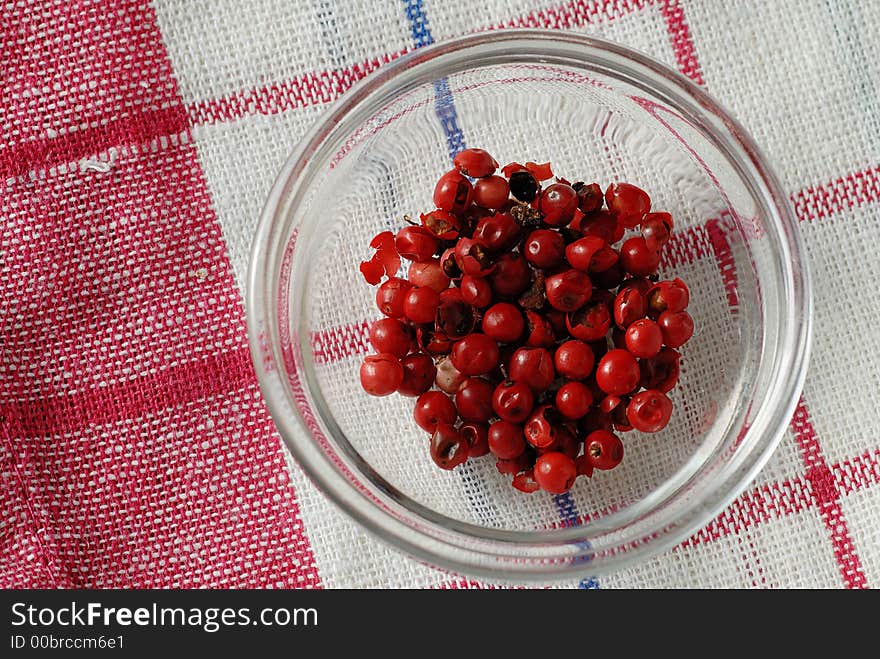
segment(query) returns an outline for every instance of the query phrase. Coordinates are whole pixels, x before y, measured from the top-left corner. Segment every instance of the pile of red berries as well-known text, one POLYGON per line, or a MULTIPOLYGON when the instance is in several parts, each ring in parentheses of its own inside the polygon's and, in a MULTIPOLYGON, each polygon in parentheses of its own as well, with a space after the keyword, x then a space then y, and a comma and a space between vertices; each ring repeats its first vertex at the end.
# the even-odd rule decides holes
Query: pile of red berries
POLYGON ((493 453, 499 472, 513 475, 512 486, 522 491, 566 492, 580 474, 591 478, 594 469, 607 470, 620 464, 624 450, 616 431, 658 432, 668 424, 673 406, 667 395, 679 379, 679 349, 691 336, 695 325, 686 310, 690 291, 680 279, 658 281, 659 252, 670 236, 674 222, 668 213, 651 211, 649 194, 628 183, 612 183, 603 194, 599 185, 560 179, 542 187, 553 176, 550 164, 510 163, 496 176, 497 162, 483 149, 468 149, 455 156, 455 169, 441 176, 432 196, 436 208, 393 234, 385 231, 372 240, 375 255, 360 268, 370 284, 379 284, 375 302, 385 317, 371 324, 370 340, 377 353, 366 357, 359 371, 363 389, 376 397, 395 393, 416 398, 414 419, 430 436, 430 455, 439 467, 450 470, 471 458, 493 453), (406 278, 396 277, 402 258, 411 262, 406 278))

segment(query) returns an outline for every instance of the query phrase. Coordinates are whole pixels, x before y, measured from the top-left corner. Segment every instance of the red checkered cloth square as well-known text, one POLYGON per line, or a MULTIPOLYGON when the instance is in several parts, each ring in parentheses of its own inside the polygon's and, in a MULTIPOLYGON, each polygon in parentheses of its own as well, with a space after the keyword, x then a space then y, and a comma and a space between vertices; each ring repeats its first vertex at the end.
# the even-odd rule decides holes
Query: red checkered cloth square
MULTIPOLYGON (((184 0, 12 0, 0 6, 0 217, 0 587, 468 587, 485 585, 451 577, 402 557, 374 540, 332 507, 287 458, 259 394, 247 349, 242 304, 242 285, 254 223, 276 172, 297 138, 346 88, 400 54, 429 42, 488 27, 527 26, 591 32, 637 48, 677 68, 721 99, 762 144, 790 193, 806 240, 816 283, 816 336, 813 364, 800 405, 777 453, 753 485, 712 523, 678 547, 638 567, 572 587, 865 587, 880 581, 880 425, 874 413, 880 382, 880 302, 862 288, 880 277, 880 260, 863 248, 880 237, 880 5, 843 0, 741 4, 698 0, 546 1, 528 0, 391 0, 384 2, 229 0, 195 4, 184 0)), ((723 272, 726 245, 723 233, 707 224, 709 242, 723 272)), ((364 352, 361 331, 339 335, 347 353, 364 352)))

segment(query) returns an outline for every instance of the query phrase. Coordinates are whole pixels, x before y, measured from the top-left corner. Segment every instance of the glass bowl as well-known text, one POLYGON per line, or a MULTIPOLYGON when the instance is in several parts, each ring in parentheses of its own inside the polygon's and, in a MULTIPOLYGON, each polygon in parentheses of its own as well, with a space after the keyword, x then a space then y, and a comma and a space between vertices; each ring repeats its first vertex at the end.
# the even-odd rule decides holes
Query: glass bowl
POLYGON ((600 39, 562 32, 511 30, 479 33, 422 49, 396 60, 350 90, 304 138, 283 167, 267 201, 253 245, 247 304, 250 344, 260 384, 279 432, 304 471, 331 500, 378 537, 431 565, 464 574, 509 581, 544 580, 600 575, 632 564, 682 541, 720 512, 754 477, 773 451, 790 418, 804 379, 810 343, 811 296, 804 249, 786 196, 750 137, 710 96, 676 72, 642 54, 600 39), (680 276, 689 284, 696 334, 682 350, 681 381, 671 395, 676 408, 670 425, 658 435, 625 434, 626 459, 616 469, 580 479, 567 495, 521 494, 495 468, 491 456, 474 459, 449 472, 438 469, 429 456, 427 435, 412 422, 413 398, 367 396, 359 385, 358 366, 369 349, 367 324, 378 317, 374 288, 366 284, 357 266, 371 254, 370 237, 432 208, 431 196, 437 176, 451 168, 451 155, 466 145, 486 148, 500 161, 552 161, 555 173, 573 180, 634 182, 650 192, 655 209, 672 212, 677 227, 661 264, 661 275, 680 276))

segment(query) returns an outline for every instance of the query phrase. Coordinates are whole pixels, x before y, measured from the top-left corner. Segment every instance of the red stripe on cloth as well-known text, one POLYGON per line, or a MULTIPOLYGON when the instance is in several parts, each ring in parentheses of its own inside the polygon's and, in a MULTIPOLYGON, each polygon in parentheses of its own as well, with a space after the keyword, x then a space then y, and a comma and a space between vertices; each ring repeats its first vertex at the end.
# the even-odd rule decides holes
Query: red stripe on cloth
POLYGON ((675 230, 661 253, 660 267, 664 269, 672 269, 680 265, 689 263, 707 257, 711 252, 711 245, 705 224, 675 230))
POLYGON ((314 351, 314 358, 317 363, 324 363, 331 362, 345 357, 368 352, 371 348, 369 341, 369 328, 372 322, 364 320, 360 322, 315 333, 312 336, 312 347, 314 351))
POLYGON ((180 104, 159 110, 147 111, 83 129, 76 129, 57 137, 23 142, 4 149, 0 153, 0 178, 5 178, 21 176, 32 170, 42 170, 96 155, 116 146, 125 147, 145 144, 159 138, 186 133, 188 129, 188 120, 184 109, 180 104))
POLYGON ((842 577, 847 588, 866 588, 867 584, 864 572, 852 541, 840 503, 841 494, 831 469, 825 460, 803 398, 798 405, 791 423, 806 471, 805 477, 811 486, 812 496, 829 533, 842 577))
POLYGON ((600 0, 596 1, 574 0, 559 6, 538 10, 494 24, 491 28, 505 28, 509 27, 526 28, 572 29, 604 19, 612 19, 621 17, 649 6, 652 0, 600 0))
POLYGON ((167 408, 238 390, 256 383, 249 351, 245 346, 222 353, 207 355, 201 359, 173 366, 111 386, 87 389, 70 395, 60 394, 46 396, 35 402, 0 402, 0 417, 17 418, 23 437, 40 437, 78 432, 92 426, 107 425, 160 412, 167 408))
POLYGON ((432 589, 447 590, 496 590, 498 587, 492 584, 479 582, 472 580, 460 579, 458 580, 451 580, 442 582, 433 586, 432 589))
POLYGON ((837 485, 842 494, 848 494, 880 483, 880 449, 874 449, 830 467, 837 485))
POLYGON ((720 221, 716 219, 711 219, 706 224, 706 231, 715 256, 721 278, 728 296, 728 305, 732 308, 738 307, 738 294, 737 289, 738 285, 736 265, 731 246, 727 236, 727 232, 720 221))
POLYGON ((658 0, 661 12, 665 20, 670 37, 673 50, 680 71, 699 85, 706 84, 696 55, 696 47, 692 37, 679 0, 658 0))
POLYGON ((815 503, 811 496, 811 492, 805 479, 794 478, 775 483, 763 485, 741 495, 714 520, 683 543, 682 547, 705 544, 733 533, 738 533, 768 521, 808 509, 815 503))
POLYGON ((833 181, 820 185, 806 188, 792 195, 791 199, 796 215, 800 221, 816 221, 848 209, 880 201, 880 166, 875 166, 845 175, 833 181))
POLYGON ((191 104, 187 108, 188 119, 194 124, 214 124, 256 114, 271 115, 294 109, 333 102, 354 84, 385 64, 409 51, 404 50, 360 62, 345 68, 310 72, 291 80, 277 82, 256 89, 244 90, 223 98, 206 100, 191 104))

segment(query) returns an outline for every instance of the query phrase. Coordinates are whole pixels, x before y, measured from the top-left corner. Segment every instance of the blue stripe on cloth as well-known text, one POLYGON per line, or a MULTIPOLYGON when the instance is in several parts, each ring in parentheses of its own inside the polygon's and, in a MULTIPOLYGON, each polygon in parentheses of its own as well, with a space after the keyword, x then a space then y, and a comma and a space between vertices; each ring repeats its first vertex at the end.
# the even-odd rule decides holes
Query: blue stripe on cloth
POLYGON ((427 17, 425 13, 422 0, 403 0, 406 10, 406 15, 411 25, 411 30, 415 46, 418 48, 435 43, 429 27, 427 17))
MULTIPOLYGON (((447 142, 447 146, 451 159, 466 147, 463 132, 459 126, 454 100, 447 79, 443 77, 434 83, 435 93, 435 111, 443 129, 447 142)), ((412 38, 417 49, 434 43, 434 39, 430 29, 428 18, 423 5, 423 0, 403 0, 407 18, 410 23, 412 38)), ((579 516, 576 506, 569 493, 554 497, 562 520, 570 526, 579 524, 579 516)), ((478 513, 486 513, 485 504, 481 506, 476 497, 478 486, 471 471, 464 468, 463 476, 468 496, 478 513)), ((584 589, 599 589, 599 584, 595 578, 581 580, 578 587, 584 589)), ((583 545, 589 550, 589 542, 583 545)))
POLYGON ((447 145, 451 158, 455 157, 458 153, 465 149, 464 135, 457 122, 457 115, 452 95, 446 77, 434 82, 435 92, 435 111, 440 121, 447 139, 447 145))
MULTIPOLYGON (((580 524, 579 515, 576 505, 569 492, 554 496, 554 501, 559 511, 560 517, 566 526, 576 526, 580 524)), ((599 589, 599 584, 597 578, 592 577, 582 579, 577 588, 584 589, 599 589)), ((590 550, 591 546, 589 542, 586 541, 577 543, 579 547, 585 550, 590 550)), ((589 556, 588 558, 580 559, 579 562, 589 562, 589 556)))
MULTIPOLYGON (((446 136, 449 153, 452 158, 465 148, 464 135, 457 122, 457 114, 447 78, 441 78, 434 83, 435 93, 435 110, 446 136)), ((404 0, 407 18, 410 22, 414 45, 418 48, 435 43, 431 33, 427 16, 424 9, 423 0, 404 0)))

